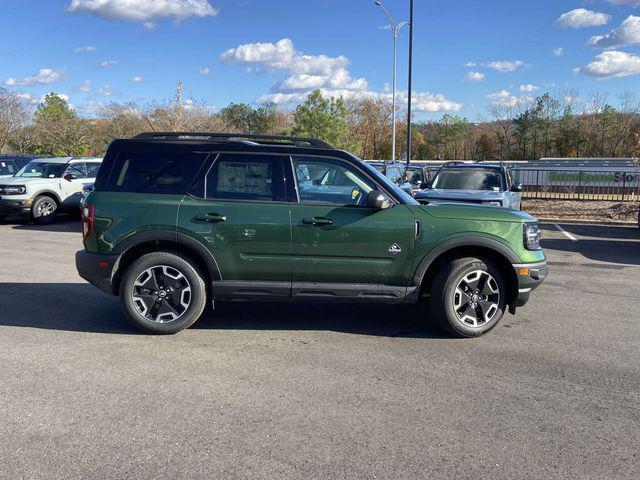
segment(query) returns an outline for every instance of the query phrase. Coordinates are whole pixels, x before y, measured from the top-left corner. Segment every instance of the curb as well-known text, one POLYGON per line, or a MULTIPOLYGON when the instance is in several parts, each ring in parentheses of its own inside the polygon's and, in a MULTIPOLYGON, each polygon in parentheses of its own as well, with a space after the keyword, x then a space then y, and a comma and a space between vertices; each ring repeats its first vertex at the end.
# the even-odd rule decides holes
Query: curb
POLYGON ((570 219, 550 218, 537 217, 541 223, 548 223, 583 225, 592 225, 596 226, 601 225, 609 226, 630 227, 634 228, 638 226, 636 222, 630 221, 619 221, 611 220, 607 221, 593 220, 574 220, 570 219))

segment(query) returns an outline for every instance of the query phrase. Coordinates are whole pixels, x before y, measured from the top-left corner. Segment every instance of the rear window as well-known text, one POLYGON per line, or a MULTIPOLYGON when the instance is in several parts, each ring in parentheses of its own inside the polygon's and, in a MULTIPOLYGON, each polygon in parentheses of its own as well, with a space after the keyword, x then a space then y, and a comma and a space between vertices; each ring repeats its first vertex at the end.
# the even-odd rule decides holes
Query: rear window
POLYGON ((101 169, 96 182, 96 190, 141 193, 170 194, 182 194, 186 193, 207 157, 207 153, 181 153, 166 155, 155 153, 140 152, 130 153, 122 150, 116 158, 110 171, 106 173, 101 169))

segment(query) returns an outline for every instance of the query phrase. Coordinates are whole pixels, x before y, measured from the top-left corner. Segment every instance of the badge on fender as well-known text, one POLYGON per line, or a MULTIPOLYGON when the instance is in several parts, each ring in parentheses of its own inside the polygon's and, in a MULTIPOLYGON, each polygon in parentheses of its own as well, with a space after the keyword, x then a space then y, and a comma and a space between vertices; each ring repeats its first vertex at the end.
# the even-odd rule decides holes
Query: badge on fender
POLYGON ((394 243, 389 247, 388 251, 394 255, 400 254, 402 251, 400 246, 396 243, 394 243))

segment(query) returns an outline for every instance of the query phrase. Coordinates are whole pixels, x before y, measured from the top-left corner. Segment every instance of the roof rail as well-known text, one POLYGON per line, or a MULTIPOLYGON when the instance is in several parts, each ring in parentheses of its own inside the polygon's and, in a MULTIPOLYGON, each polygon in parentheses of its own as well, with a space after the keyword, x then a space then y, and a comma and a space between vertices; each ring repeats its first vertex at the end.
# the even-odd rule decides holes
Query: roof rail
POLYGON ((244 141, 249 144, 274 145, 290 145, 302 147, 309 146, 319 148, 333 149, 334 147, 327 143, 319 139, 303 137, 257 134, 225 133, 191 132, 148 132, 137 135, 133 138, 137 139, 160 140, 195 140, 216 142, 233 141, 244 141))

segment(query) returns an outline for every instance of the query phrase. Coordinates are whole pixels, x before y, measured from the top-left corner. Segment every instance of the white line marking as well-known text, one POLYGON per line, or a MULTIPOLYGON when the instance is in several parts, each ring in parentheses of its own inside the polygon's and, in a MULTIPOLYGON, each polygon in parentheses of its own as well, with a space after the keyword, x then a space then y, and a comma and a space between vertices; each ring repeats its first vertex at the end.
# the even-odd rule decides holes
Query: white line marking
POLYGON ((561 232, 568 238, 573 241, 577 243, 578 239, 570 233, 568 232, 559 225, 558 224, 554 224, 557 229, 561 232))

